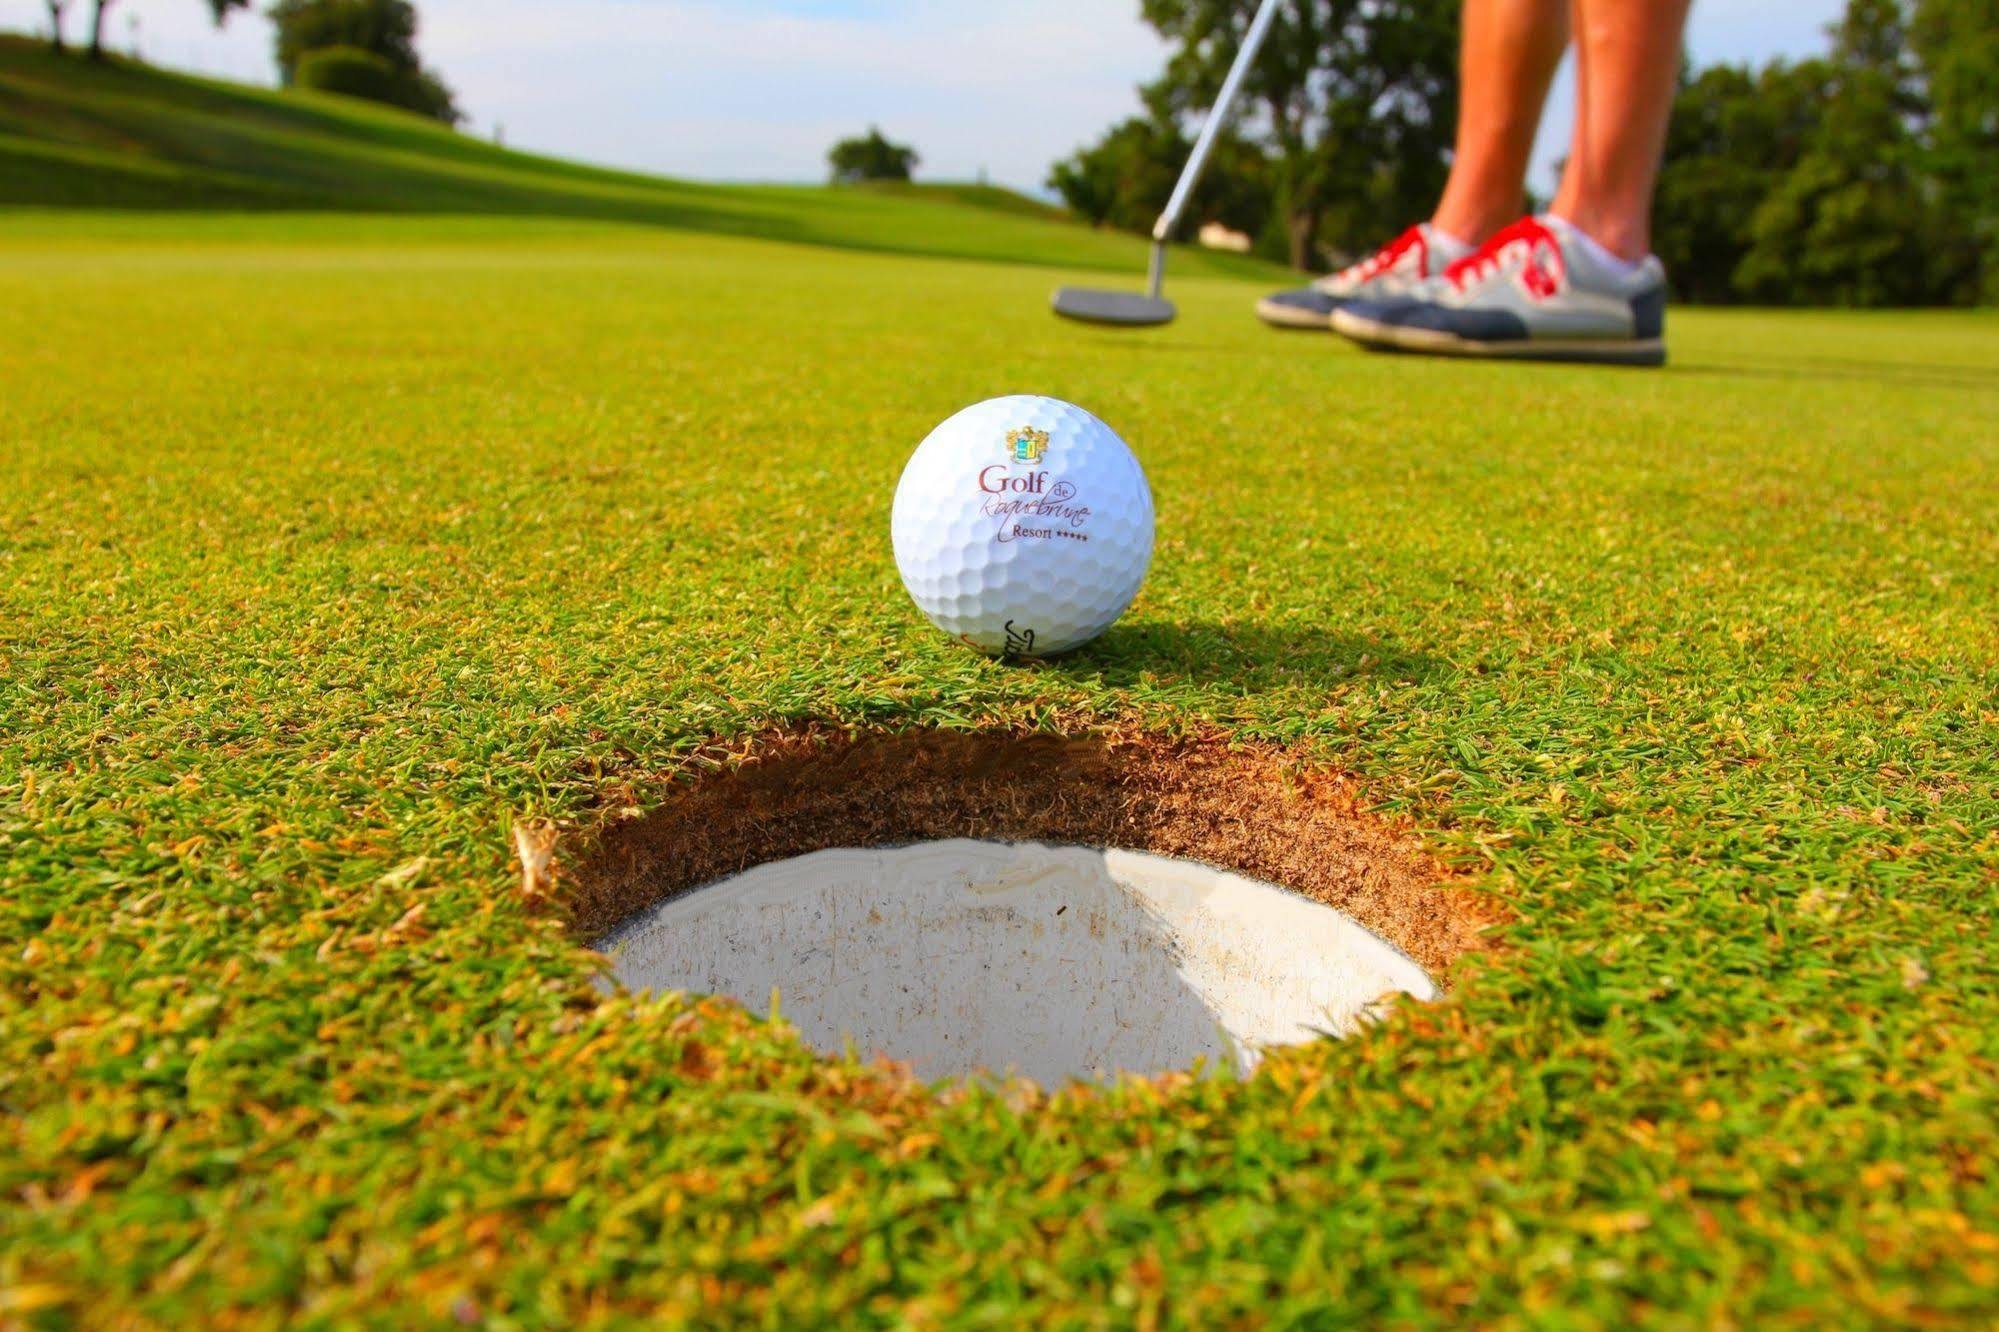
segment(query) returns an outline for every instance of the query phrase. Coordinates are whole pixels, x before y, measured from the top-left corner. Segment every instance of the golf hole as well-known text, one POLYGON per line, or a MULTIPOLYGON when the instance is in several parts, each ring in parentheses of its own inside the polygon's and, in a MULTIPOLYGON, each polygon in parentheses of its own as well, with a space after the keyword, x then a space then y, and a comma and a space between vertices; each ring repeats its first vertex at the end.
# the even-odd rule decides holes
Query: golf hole
POLYGON ((1269 1048, 1349 1033, 1397 994, 1432 1000, 1451 960, 1477 946, 1491 908, 1448 876, 1408 832, 1362 813, 1347 779, 1283 749, 1201 741, 920 731, 891 734, 783 733, 685 763, 652 813, 614 818, 566 877, 577 929, 611 957, 615 979, 634 991, 718 993, 762 1013, 776 994, 782 1017, 817 1051, 889 1057, 925 1079, 981 1073, 1017 1074, 1045 1084, 1163 1073, 1201 1064, 1247 1073, 1269 1048))
POLYGON ((1412 960, 1341 913, 1284 890, 1193 861, 1118 850, 951 839, 898 848, 824 850, 756 868, 641 913, 605 942, 618 978, 632 990, 720 992, 753 1005, 777 991, 783 1014, 815 1049, 888 1055, 924 1078, 988 1071, 1016 1073, 1044 1083, 1181 1070, 1199 1061, 1247 1073, 1266 1048, 1349 1032, 1387 994, 1435 998, 1435 985, 1412 960))

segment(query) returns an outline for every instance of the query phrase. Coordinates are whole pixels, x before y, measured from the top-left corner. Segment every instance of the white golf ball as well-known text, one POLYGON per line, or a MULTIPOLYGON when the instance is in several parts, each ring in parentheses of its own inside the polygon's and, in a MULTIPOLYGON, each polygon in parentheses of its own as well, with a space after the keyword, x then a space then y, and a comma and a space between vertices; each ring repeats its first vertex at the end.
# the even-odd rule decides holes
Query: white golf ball
POLYGON ((1096 416, 1072 404, 1039 395, 1015 395, 988 400, 962 410, 935 428, 910 457, 892 504, 892 542, 902 580, 920 609, 941 629, 984 653, 1007 656, 1048 656, 1077 647, 1105 631, 1129 606, 1145 577, 1153 548, 1154 514, 1150 491, 1139 463, 1125 443, 1096 416))

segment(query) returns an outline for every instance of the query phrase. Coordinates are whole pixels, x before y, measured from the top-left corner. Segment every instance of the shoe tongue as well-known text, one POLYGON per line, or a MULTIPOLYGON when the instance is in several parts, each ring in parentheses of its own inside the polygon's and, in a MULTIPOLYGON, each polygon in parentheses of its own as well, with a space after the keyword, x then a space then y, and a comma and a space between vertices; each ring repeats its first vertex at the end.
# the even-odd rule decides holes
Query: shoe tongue
POLYGON ((1626 258, 1605 246, 1591 234, 1568 220, 1552 214, 1544 214, 1541 220, 1563 249, 1565 262, 1573 262, 1579 258, 1600 271, 1618 277, 1626 277, 1641 270, 1646 262, 1646 256, 1636 260, 1626 258))
POLYGON ((1570 242, 1582 233, 1572 223, 1552 213, 1543 213, 1531 219, 1553 238, 1560 242, 1570 242))
POLYGON ((1501 229, 1475 250, 1459 258, 1446 267, 1443 276, 1454 282, 1508 245, 1520 240, 1535 241, 1542 240, 1555 241, 1555 236, 1539 217, 1528 215, 1501 229))
POLYGON ((1470 245, 1458 237, 1445 231, 1431 223, 1425 222, 1416 228, 1423 239, 1426 249, 1426 269, 1442 260, 1444 266, 1475 251, 1478 247, 1470 245))

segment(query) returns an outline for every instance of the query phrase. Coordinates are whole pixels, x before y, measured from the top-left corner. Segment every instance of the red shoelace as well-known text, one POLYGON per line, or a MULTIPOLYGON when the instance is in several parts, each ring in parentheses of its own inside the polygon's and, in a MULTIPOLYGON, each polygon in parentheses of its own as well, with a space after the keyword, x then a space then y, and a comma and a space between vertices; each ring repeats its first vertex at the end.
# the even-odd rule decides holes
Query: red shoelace
POLYGON ((1550 228, 1536 217, 1528 216, 1498 231, 1474 252, 1448 265, 1443 275, 1456 291, 1462 292, 1468 285, 1486 278, 1517 257, 1523 261, 1521 280, 1528 293, 1537 299, 1546 299, 1560 290, 1564 269, 1559 240, 1550 228))
POLYGON ((1413 250, 1420 254, 1418 277, 1426 276, 1428 268, 1427 242, 1418 224, 1409 228, 1397 238, 1367 258, 1341 271, 1338 276, 1344 281, 1359 282, 1370 280, 1398 264, 1413 250))

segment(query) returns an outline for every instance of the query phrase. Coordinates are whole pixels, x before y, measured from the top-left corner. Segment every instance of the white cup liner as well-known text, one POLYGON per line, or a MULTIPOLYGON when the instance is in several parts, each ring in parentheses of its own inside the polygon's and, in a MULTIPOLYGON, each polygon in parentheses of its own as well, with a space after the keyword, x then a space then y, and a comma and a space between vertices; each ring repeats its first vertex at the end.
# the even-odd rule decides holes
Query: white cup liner
POLYGON ((1114 849, 952 839, 895 848, 826 850, 764 865, 637 913, 598 945, 613 956, 614 976, 631 990, 719 993, 763 1013, 776 990, 782 1017, 819 1051, 887 1055, 927 1079, 983 1072, 1020 1074, 1045 1084, 1186 1069, 1199 1059, 1247 1073, 1265 1049, 1353 1031, 1386 995, 1438 996, 1431 978, 1399 949, 1340 912, 1289 891, 1200 863, 1114 849))

